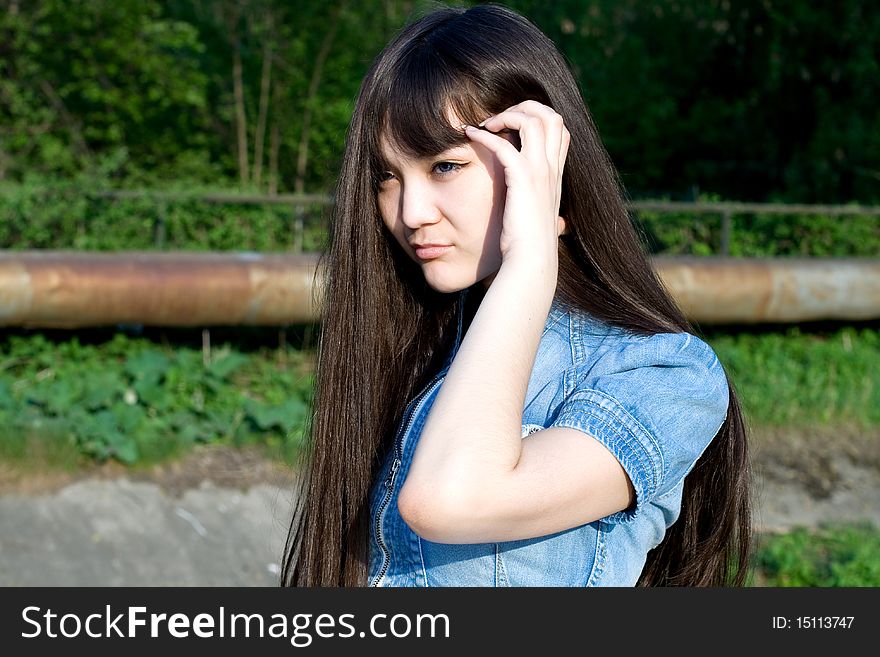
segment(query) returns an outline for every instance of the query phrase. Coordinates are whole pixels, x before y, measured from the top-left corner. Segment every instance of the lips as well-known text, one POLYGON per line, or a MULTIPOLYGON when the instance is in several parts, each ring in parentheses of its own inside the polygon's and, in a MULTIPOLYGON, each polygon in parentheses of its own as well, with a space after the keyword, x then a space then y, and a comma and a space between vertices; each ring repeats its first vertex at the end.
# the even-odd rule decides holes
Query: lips
POLYGON ((452 248, 453 245, 432 243, 410 243, 415 252, 415 254, 419 259, 428 260, 439 257, 452 248))

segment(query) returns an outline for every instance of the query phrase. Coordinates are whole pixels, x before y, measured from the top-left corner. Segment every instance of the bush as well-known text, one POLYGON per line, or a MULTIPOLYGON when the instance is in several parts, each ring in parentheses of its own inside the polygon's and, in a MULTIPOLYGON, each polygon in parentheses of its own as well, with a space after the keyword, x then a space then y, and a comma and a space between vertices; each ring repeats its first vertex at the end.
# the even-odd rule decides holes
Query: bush
MULTIPOLYGON (((162 200, 152 197, 113 199, 100 197, 99 192, 107 188, 98 180, 57 180, 37 179, 24 184, 0 183, 0 249, 71 249, 96 251, 164 249, 210 251, 289 251, 299 240, 304 251, 320 251, 326 242, 329 208, 318 204, 297 209, 287 205, 211 203, 194 198, 199 193, 229 193, 229 190, 198 189, 181 182, 181 188, 194 197, 178 200, 162 200), (303 225, 299 235, 297 225, 298 212, 303 225)), ((758 257, 793 256, 875 256, 880 250, 880 224, 877 217, 844 216, 840 217, 769 215, 736 215, 732 221, 730 255, 758 257)), ((721 218, 714 214, 662 213, 645 211, 634 217, 650 252, 661 256, 720 254, 721 218)))
POLYGON ((298 238, 303 250, 320 250, 325 232, 323 216, 325 208, 319 205, 302 207, 303 233, 297 238, 296 211, 292 206, 263 204, 208 203, 194 198, 163 201, 147 197, 123 199, 103 198, 97 195, 98 189, 83 189, 78 181, 42 181, 36 184, 5 184, 0 187, 0 249, 20 250, 43 249, 63 249, 93 251, 145 250, 240 251, 278 252, 292 250, 298 238))
POLYGON ((761 586, 800 587, 880 587, 880 532, 870 524, 827 526, 814 530, 797 528, 786 534, 759 537, 754 564, 754 583, 761 586))
POLYGON ((0 425, 6 429, 0 437, 0 458, 26 458, 28 451, 22 441, 38 438, 48 445, 54 439, 63 450, 70 441, 86 458, 99 461, 113 459, 126 463, 159 460, 181 453, 194 443, 222 442, 235 445, 258 443, 272 447, 291 458, 301 446, 311 401, 313 381, 307 354, 285 348, 248 355, 226 345, 211 351, 207 365, 203 351, 182 345, 162 347, 144 338, 134 338, 118 333, 104 343, 82 344, 77 336, 53 342, 40 333, 29 335, 10 335, 0 340, 0 351, 6 355, 0 375, 0 425))

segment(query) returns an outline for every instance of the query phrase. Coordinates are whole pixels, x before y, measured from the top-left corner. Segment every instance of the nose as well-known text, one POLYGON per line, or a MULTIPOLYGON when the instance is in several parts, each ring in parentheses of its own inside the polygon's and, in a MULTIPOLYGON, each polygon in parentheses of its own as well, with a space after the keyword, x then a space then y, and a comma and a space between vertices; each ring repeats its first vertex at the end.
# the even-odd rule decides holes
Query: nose
POLYGON ((440 220, 441 212, 436 198, 430 189, 416 183, 403 185, 400 200, 400 214, 403 224, 414 231, 424 225, 433 224, 440 220))

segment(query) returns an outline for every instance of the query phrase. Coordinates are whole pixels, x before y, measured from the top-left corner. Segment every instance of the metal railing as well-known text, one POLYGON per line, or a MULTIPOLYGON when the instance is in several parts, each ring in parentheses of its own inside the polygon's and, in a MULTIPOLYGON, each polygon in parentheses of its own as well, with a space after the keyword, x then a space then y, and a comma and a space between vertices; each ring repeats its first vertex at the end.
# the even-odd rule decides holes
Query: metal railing
MULTIPOLYGON (((176 326, 223 324, 281 325, 315 320, 316 253, 302 253, 305 208, 310 205, 325 207, 333 202, 330 196, 317 194, 264 196, 252 194, 124 190, 93 192, 89 196, 116 199, 148 198, 154 200, 159 210, 155 225, 157 246, 163 247, 166 212, 169 203, 194 200, 206 203, 289 206, 293 213, 294 253, 244 253, 175 251, 98 253, 43 250, 0 252, 0 326, 77 327, 124 323, 176 326)), ((688 203, 665 201, 636 201, 626 204, 631 212, 719 215, 722 222, 721 257, 653 257, 653 263, 663 281, 691 320, 703 323, 743 323, 808 321, 818 319, 855 320, 880 319, 880 258, 728 258, 733 216, 760 214, 880 216, 880 207, 787 205, 748 203, 688 203)))
POLYGON ((292 207, 292 231, 293 251, 301 254, 304 239, 305 221, 305 205, 330 205, 334 202, 331 196, 323 194, 285 194, 273 195, 191 192, 166 192, 146 190, 114 190, 89 193, 95 198, 127 199, 144 198, 156 201, 157 207, 157 216, 154 226, 154 242, 157 248, 164 248, 166 236, 167 206, 169 202, 182 201, 196 201, 219 204, 268 205, 284 205, 292 207))
POLYGON ((720 254, 726 256, 730 254, 730 243, 732 228, 732 219, 734 215, 753 214, 804 215, 829 216, 880 216, 880 206, 779 204, 728 202, 716 202, 710 203, 698 202, 642 201, 628 203, 629 210, 670 213, 717 214, 721 219, 721 235, 720 254))
MULTIPOLYGON (((647 200, 626 202, 626 207, 631 212, 656 212, 664 214, 681 214, 718 215, 721 223, 720 255, 729 256, 734 216, 761 214, 835 216, 880 216, 880 206, 779 204, 732 202, 684 202, 647 200)), ((120 199, 143 198, 153 199, 157 202, 158 214, 155 227, 156 245, 161 249, 164 245, 167 203, 177 201, 199 201, 207 203, 257 205, 262 204, 291 206, 292 216, 293 252, 302 252, 304 225, 304 207, 310 205, 330 205, 334 202, 330 195, 320 194, 286 194, 272 195, 192 192, 167 192, 144 190, 115 190, 92 193, 94 197, 120 199)))

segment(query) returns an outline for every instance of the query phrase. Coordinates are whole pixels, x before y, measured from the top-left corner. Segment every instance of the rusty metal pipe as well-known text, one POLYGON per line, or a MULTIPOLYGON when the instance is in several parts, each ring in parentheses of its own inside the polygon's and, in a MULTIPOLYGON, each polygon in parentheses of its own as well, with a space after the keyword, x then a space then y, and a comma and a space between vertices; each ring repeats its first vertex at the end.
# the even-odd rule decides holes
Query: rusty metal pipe
POLYGON ((0 325, 49 328, 74 328, 122 324, 138 324, 158 326, 274 325, 313 321, 317 314, 312 295, 316 258, 308 255, 237 253, 144 252, 100 253, 34 251, 0 253, 0 325))
MULTIPOLYGON (((280 325, 316 321, 318 313, 314 293, 317 258, 316 254, 287 254, 156 252, 93 253, 40 251, 14 252, 0 252, 0 325, 40 328, 75 328, 124 324, 137 324, 157 326, 280 325)), ((653 261, 661 279, 691 320, 702 324, 733 323, 795 322, 825 319, 860 320, 880 318, 880 259, 849 259, 660 258, 653 261)))
POLYGON ((821 320, 866 320, 880 318, 880 260, 865 258, 766 258, 675 257, 654 259, 655 269, 688 318, 702 324, 745 323, 779 323, 821 320))

